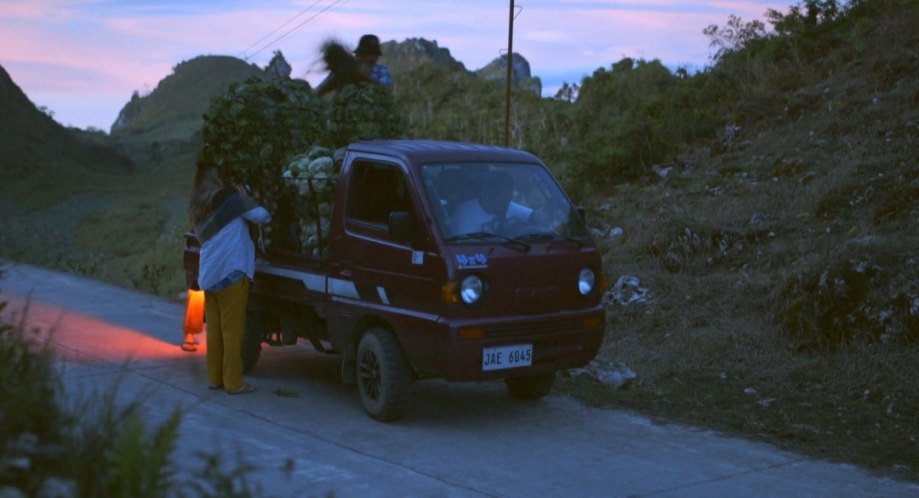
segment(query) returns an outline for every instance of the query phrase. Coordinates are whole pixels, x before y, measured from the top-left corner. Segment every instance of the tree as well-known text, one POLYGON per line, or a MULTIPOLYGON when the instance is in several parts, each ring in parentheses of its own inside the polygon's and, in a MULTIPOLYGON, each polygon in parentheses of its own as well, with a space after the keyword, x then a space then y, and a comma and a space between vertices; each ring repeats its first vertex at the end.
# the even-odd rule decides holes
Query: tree
POLYGON ((562 100, 567 102, 572 103, 576 101, 580 90, 580 86, 576 84, 569 84, 568 82, 564 82, 562 86, 558 91, 554 97, 557 100, 562 100))
POLYGON ((726 26, 720 27, 714 24, 704 29, 703 33, 710 38, 710 47, 716 49, 715 53, 711 56, 712 63, 716 63, 726 54, 739 51, 755 40, 761 39, 766 36, 765 25, 760 21, 756 20, 745 23, 738 16, 730 15, 726 26))

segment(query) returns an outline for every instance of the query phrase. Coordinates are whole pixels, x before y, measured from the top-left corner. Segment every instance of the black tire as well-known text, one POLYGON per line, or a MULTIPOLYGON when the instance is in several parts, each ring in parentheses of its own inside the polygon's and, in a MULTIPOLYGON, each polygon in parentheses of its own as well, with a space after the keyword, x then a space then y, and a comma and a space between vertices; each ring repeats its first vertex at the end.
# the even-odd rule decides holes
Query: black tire
POLYGON ((539 399, 545 396, 550 392, 555 380, 555 372, 550 373, 521 377, 513 377, 505 379, 506 386, 510 394, 515 398, 528 400, 539 399))
POLYGON ((241 350, 243 372, 247 373, 253 369, 260 358, 261 346, 263 334, 263 324, 260 313, 251 311, 247 313, 245 330, 243 336, 241 350))
POLYGON ((372 328, 364 333, 358 345, 356 367, 357 385, 362 403, 367 413, 373 418, 382 422, 390 422, 396 420, 402 416, 408 400, 412 379, 398 343, 390 332, 382 328, 372 328))

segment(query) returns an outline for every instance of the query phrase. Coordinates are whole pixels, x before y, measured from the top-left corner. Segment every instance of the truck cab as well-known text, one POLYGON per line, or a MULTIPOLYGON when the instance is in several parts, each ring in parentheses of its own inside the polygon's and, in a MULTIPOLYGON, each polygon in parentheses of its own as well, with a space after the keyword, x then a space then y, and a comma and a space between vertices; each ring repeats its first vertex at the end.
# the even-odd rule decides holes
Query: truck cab
MULTIPOLYGON (((585 365, 597 355, 604 334, 605 316, 600 297, 606 284, 599 252, 582 217, 545 165, 536 156, 521 150, 477 144, 422 140, 382 140, 351 144, 345 153, 328 221, 328 248, 325 256, 309 256, 288 250, 268 250, 259 256, 252 288, 244 354, 251 368, 262 344, 291 344, 303 337, 318 349, 340 355, 342 381, 357 384, 367 414, 381 421, 394 420, 403 414, 413 380, 432 378, 460 381, 504 380, 510 393, 519 398, 540 398, 550 391, 556 372, 585 365)), ((196 246, 192 236, 186 248, 186 269, 193 278, 196 246)))

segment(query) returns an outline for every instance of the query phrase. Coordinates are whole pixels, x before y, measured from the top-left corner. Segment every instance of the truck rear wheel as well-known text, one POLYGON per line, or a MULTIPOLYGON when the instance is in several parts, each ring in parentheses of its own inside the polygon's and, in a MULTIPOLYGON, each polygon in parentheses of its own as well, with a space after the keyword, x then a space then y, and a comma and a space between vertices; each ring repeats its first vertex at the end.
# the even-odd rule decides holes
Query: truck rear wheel
POLYGON ((391 422, 401 417, 407 404, 411 383, 411 374, 396 340, 387 329, 376 327, 365 332, 358 345, 356 367, 357 384, 362 403, 366 411, 372 418, 384 422, 391 422))
POLYGON ((547 395, 550 391, 554 382, 555 376, 555 372, 521 377, 513 377, 505 379, 506 386, 510 394, 516 398, 521 399, 539 399, 547 395))
POLYGON ((247 373, 254 368, 260 357, 262 337, 264 324, 262 320, 262 313, 249 311, 246 317, 246 325, 242 340, 241 351, 243 372, 247 373))

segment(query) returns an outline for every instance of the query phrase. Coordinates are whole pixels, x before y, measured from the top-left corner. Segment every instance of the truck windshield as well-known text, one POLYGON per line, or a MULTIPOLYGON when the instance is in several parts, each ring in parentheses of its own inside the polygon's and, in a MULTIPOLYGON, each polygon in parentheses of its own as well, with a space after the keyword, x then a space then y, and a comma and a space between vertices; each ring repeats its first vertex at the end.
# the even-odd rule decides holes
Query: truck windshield
POLYGON ((427 165, 422 168, 422 175, 429 200, 433 207, 441 235, 450 243, 480 242, 484 239, 493 239, 501 241, 534 242, 554 240, 568 240, 580 243, 590 236, 582 220, 557 183, 542 165, 526 163, 452 163, 427 165))

